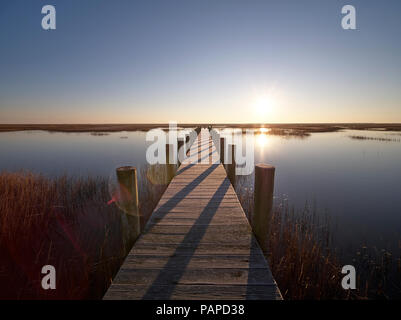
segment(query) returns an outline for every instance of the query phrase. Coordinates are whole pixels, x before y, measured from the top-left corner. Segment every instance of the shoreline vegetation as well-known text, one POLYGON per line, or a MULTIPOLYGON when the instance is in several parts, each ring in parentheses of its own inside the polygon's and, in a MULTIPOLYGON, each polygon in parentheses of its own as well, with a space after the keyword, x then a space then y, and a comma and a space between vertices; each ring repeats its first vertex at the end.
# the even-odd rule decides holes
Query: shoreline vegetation
MULTIPOLYGON (((401 256, 399 252, 393 252, 375 247, 368 247, 361 243, 357 248, 338 247, 334 240, 334 231, 330 215, 319 215, 315 208, 307 205, 301 210, 296 210, 288 205, 287 201, 280 200, 272 210, 268 242, 269 253, 266 257, 271 268, 272 273, 285 300, 322 300, 333 299, 338 300, 401 299, 401 256), (357 271, 356 290, 342 290, 341 281, 343 276, 341 272, 342 266, 351 263, 357 271)), ((236 190, 239 200, 249 220, 252 221, 253 203, 253 190, 246 178, 239 181, 236 190)))
MULTIPOLYGON (((101 299, 135 241, 134 237, 129 231, 126 216, 115 204, 107 205, 110 199, 109 180, 100 177, 76 178, 67 177, 49 178, 28 172, 1 172, 0 177, 0 258, 2 265, 0 272, 1 289, 0 299, 101 299), (57 273, 57 290, 45 291, 41 289, 41 267, 48 264, 55 266, 57 273)), ((269 241, 270 252, 267 257, 273 274, 285 299, 291 300, 314 299, 393 299, 401 297, 401 260, 396 253, 361 246, 357 252, 346 252, 353 257, 352 263, 358 271, 357 290, 346 291, 341 288, 341 257, 332 242, 332 231, 330 227, 330 219, 319 216, 315 210, 308 208, 298 212, 283 203, 275 207, 272 214, 269 241)), ((144 167, 139 170, 140 177, 138 186, 142 226, 146 223, 166 187, 163 181, 164 171, 162 167, 144 167)), ((244 180, 236 189, 241 204, 249 219, 252 220, 253 202, 253 191, 244 180)))
POLYGON ((391 142, 401 142, 401 139, 399 138, 393 138, 375 137, 366 136, 356 135, 351 135, 350 138, 354 140, 367 140, 374 141, 391 142))
MULTIPOLYGON (((240 129, 268 127, 273 131, 290 130, 300 135, 321 132, 334 132, 348 129, 357 130, 388 131, 401 131, 401 123, 335 123, 331 124, 326 123, 280 124, 255 123, 243 124, 231 124, 217 123, 211 125, 215 128, 233 128, 240 129)), ((158 124, 0 124, 0 132, 28 131, 35 130, 54 132, 89 132, 94 134, 99 133, 130 131, 147 131, 151 129, 161 128, 168 129, 168 123, 160 123, 158 124)), ((179 123, 178 128, 193 128, 199 126, 207 127, 211 124, 193 123, 183 124, 179 123)))
MULTIPOLYGON (((0 291, 0 299, 101 299, 135 241, 135 235, 130 230, 126 215, 114 204, 110 205, 109 180, 101 177, 74 178, 65 176, 54 178, 49 178, 28 172, 0 172, 0 281, 2 285, 0 291), (41 285, 41 267, 49 264, 54 266, 57 272, 56 283, 57 290, 42 290, 41 285)), ((165 186, 150 183, 144 178, 138 181, 141 219, 142 225, 146 222, 165 189, 165 186)), ((146 177, 147 168, 140 168, 140 176, 146 177)))

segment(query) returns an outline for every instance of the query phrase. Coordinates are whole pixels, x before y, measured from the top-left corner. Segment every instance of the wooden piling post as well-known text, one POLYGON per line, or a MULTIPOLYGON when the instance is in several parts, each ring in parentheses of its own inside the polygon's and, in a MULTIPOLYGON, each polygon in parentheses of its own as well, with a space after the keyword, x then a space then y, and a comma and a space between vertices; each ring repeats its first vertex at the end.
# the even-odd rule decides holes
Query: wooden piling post
POLYGON ((173 145, 167 144, 166 145, 166 173, 167 185, 172 180, 175 174, 175 165, 173 162, 173 157, 174 156, 170 155, 170 150, 173 151, 173 145))
POLYGON ((120 208, 126 213, 121 217, 122 221, 122 229, 124 246, 126 250, 129 250, 131 242, 135 240, 139 236, 141 228, 140 225, 139 202, 138 197, 137 172, 136 167, 127 166, 116 168, 116 172, 119 190, 119 195, 117 200, 119 208, 120 208))
POLYGON ((252 220, 252 228, 262 250, 266 253, 268 249, 267 245, 273 204, 274 180, 275 174, 275 168, 276 167, 264 164, 259 164, 255 166, 254 198, 254 210, 252 220))
POLYGON ((231 155, 231 161, 228 161, 227 168, 227 175, 230 181, 234 188, 235 188, 235 172, 236 168, 235 155, 236 146, 232 144, 229 144, 227 150, 228 148, 228 155, 231 155))
POLYGON ((127 214, 135 216, 139 215, 138 202, 137 172, 136 167, 127 166, 117 168, 116 173, 119 186, 119 191, 120 195, 118 200, 121 207, 127 214))
POLYGON ((225 147, 225 139, 226 138, 222 137, 220 139, 220 161, 223 165, 224 166, 225 161, 224 157, 225 147))

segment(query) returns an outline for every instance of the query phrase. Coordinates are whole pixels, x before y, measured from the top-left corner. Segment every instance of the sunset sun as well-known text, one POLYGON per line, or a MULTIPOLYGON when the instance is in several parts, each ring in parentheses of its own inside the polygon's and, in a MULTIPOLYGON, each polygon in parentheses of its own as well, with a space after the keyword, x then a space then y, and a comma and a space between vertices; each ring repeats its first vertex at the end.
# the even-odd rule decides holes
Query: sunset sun
POLYGON ((274 110, 275 106, 275 102, 271 95, 260 95, 254 99, 253 105, 253 109, 254 115, 258 121, 269 121, 269 117, 270 119, 274 110))

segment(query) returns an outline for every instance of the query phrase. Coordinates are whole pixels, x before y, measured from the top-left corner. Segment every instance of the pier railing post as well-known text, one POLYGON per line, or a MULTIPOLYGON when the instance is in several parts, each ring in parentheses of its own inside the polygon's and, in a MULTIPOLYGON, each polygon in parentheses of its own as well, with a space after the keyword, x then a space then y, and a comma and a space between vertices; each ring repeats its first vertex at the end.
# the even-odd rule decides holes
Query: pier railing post
POLYGON ((264 164, 259 164, 255 166, 254 198, 254 210, 252 218, 252 228, 262 250, 266 253, 268 249, 267 245, 273 204, 274 180, 275 174, 275 168, 276 167, 264 164))
POLYGON ((224 167, 225 158, 224 160, 225 144, 225 139, 224 137, 220 137, 220 160, 221 164, 223 164, 224 167))
POLYGON ((227 160, 229 160, 227 166, 227 175, 230 181, 234 188, 235 188, 235 173, 236 169, 235 154, 236 146, 232 144, 229 144, 227 150, 228 148, 228 155, 232 158, 227 160))
POLYGON ((118 202, 119 206, 125 213, 122 217, 123 222, 122 227, 124 246, 126 250, 129 250, 129 242, 134 240, 140 235, 140 223, 139 204, 138 195, 137 172, 136 167, 127 166, 116 168, 116 174, 119 188, 118 192, 119 192, 118 202))
POLYGON ((138 201, 137 173, 136 167, 127 166, 117 168, 116 173, 119 186, 120 197, 119 201, 120 205, 123 209, 128 215, 139 216, 138 201))

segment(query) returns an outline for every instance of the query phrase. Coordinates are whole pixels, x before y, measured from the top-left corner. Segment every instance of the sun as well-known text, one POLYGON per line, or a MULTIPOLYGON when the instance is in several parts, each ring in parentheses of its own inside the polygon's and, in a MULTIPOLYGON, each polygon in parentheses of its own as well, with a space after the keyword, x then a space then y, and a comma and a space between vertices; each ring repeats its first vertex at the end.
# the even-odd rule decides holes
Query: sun
POLYGON ((275 104, 274 100, 271 96, 267 95, 262 95, 255 98, 253 105, 254 114, 256 118, 256 119, 261 120, 263 121, 268 119, 272 114, 274 110, 275 104))

